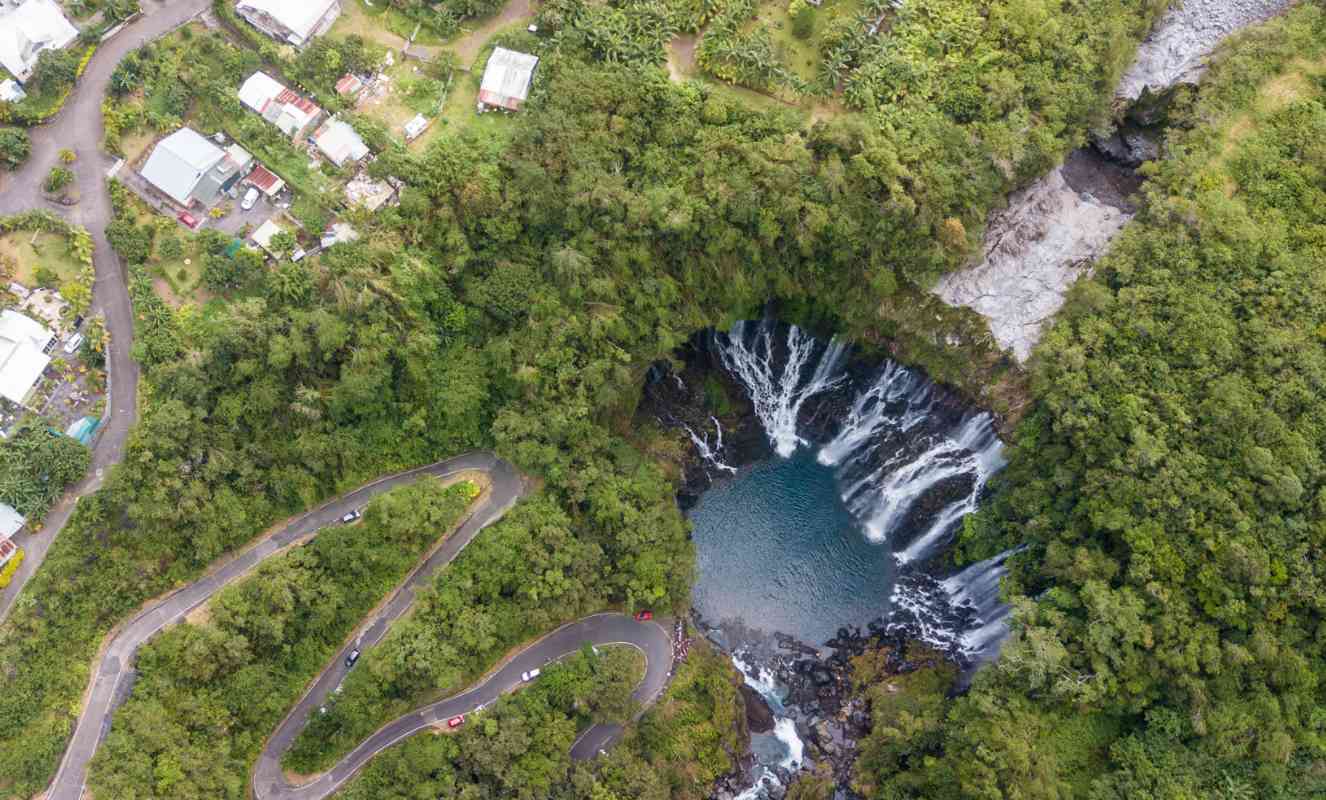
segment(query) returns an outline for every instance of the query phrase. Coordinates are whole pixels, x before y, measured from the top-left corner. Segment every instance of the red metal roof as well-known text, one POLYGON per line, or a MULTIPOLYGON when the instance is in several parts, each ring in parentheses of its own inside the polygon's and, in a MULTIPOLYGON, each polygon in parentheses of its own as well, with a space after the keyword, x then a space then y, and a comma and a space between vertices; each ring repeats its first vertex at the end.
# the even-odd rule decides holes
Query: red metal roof
POLYGON ((344 95, 356 93, 363 87, 363 82, 356 76, 348 73, 338 81, 335 88, 338 94, 344 95))
POLYGON ((18 550, 17 546, 10 540, 6 538, 0 538, 0 563, 7 562, 12 555, 18 550))
POLYGON ((265 193, 269 193, 272 189, 281 179, 261 165, 257 165, 245 180, 255 186, 265 193))

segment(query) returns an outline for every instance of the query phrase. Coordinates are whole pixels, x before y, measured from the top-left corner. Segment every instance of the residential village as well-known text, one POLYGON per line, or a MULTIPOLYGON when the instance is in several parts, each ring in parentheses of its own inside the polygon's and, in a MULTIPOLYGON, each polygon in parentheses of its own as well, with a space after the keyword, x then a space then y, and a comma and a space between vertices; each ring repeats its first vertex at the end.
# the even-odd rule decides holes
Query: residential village
MULTIPOLYGON (((296 262, 361 236, 352 219, 398 204, 402 183, 388 174, 375 175, 372 166, 378 155, 357 127, 363 119, 384 124, 400 146, 422 147, 439 129, 445 105, 453 118, 519 110, 529 95, 539 58, 495 45, 476 69, 467 111, 462 96, 449 97, 453 68, 435 70, 444 80, 422 77, 434 59, 450 55, 405 38, 385 37, 379 62, 343 74, 334 82, 333 111, 270 67, 257 69, 232 88, 241 113, 269 128, 298 157, 265 161, 243 134, 249 121, 211 128, 187 114, 172 128, 134 139, 107 174, 135 196, 164 241, 183 241, 182 256, 158 267, 156 286, 169 303, 206 302, 198 254, 188 239, 210 229, 230 242, 227 258, 246 248, 272 263, 296 262), (301 196, 320 213, 299 214, 301 196)), ((18 229, 0 232, 0 414, 0 438, 33 424, 91 447, 107 413, 107 386, 100 319, 86 319, 92 272, 78 264, 72 233, 18 229)), ((84 65, 98 46, 135 17, 112 17, 114 6, 86 17, 83 4, 57 0, 0 0, 0 124, 10 119, 38 121, 57 112, 69 89, 41 80, 44 61, 80 54, 84 65)), ((356 35, 364 28, 363 5, 356 0, 228 0, 245 35, 261 37, 292 54, 321 38, 356 35)), ((23 556, 10 539, 28 523, 13 506, 0 502, 0 589, 23 556)), ((211 28, 234 36, 238 27, 205 15, 173 35, 211 28)), ((47 203, 77 204, 80 186, 46 192, 47 203)))

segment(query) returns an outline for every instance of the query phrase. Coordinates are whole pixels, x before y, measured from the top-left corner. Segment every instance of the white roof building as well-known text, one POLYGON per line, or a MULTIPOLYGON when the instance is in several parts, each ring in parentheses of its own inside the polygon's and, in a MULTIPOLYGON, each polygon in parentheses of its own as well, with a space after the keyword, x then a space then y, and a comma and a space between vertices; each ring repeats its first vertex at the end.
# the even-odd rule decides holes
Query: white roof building
POLYGON ((43 50, 64 48, 77 39, 78 31, 68 20, 54 0, 24 0, 16 5, 0 4, 0 62, 18 81, 27 81, 31 76, 39 55, 43 50))
MULTIPOLYGON (((4 503, 0 503, 0 542, 8 543, 7 540, 18 532, 26 522, 25 518, 13 507, 4 503)), ((8 560, 4 553, 0 552, 0 565, 8 560)))
POLYGON ((236 6, 237 14, 274 39, 300 47, 329 30, 342 11, 339 0, 239 0, 236 6))
POLYGON ((349 161, 360 161, 371 152, 366 144, 349 123, 336 119, 330 119, 322 125, 314 135, 313 140, 320 151, 339 168, 349 161))
POLYGON ((220 181, 204 180, 226 157, 224 152, 212 142, 188 127, 182 128, 159 142, 142 168, 140 175, 156 188, 182 206, 189 207, 196 200, 207 203, 214 199, 220 190, 220 181))
POLYGON ((8 308, 0 314, 0 395, 19 405, 25 405, 51 358, 44 352, 55 336, 52 331, 33 319, 8 308))
POLYGON ((319 119, 323 113, 322 109, 310 100, 289 89, 265 73, 258 71, 246 80, 239 90, 239 97, 242 103, 292 138, 296 138, 319 119))
POLYGON ((494 107, 514 111, 518 110, 528 98, 534 71, 540 59, 533 55, 496 47, 487 62, 478 96, 479 109, 494 107))
POLYGON ((12 79, 6 79, 0 82, 0 101, 17 103, 24 99, 27 95, 18 82, 12 79))
POLYGON ((277 255, 271 250, 271 241, 277 234, 285 231, 285 228, 273 221, 273 219, 268 219, 262 223, 259 227, 250 234, 250 239, 263 250, 274 257, 277 255))

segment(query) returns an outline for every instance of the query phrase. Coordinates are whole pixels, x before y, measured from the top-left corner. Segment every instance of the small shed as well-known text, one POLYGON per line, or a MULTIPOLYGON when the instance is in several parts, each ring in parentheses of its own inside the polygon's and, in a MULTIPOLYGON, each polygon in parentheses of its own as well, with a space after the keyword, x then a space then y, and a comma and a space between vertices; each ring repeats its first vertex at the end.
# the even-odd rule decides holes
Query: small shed
POLYGON ((427 130, 432 120, 420 114, 405 124, 403 131, 406 141, 410 142, 415 140, 427 130))
POLYGON ((246 183, 258 188, 266 197, 273 198, 285 188, 284 181, 259 163, 247 176, 246 183))
POLYGON ((528 98, 534 72, 540 59, 533 55, 496 47, 488 59, 478 96, 478 110, 482 111, 488 108, 499 108, 516 112, 528 98))
POLYGON ((271 241, 277 234, 285 231, 285 229, 271 219, 264 222, 250 235, 250 239, 264 251, 275 258, 276 254, 271 249, 271 241))
POLYGON ((364 81, 357 76, 351 73, 347 73, 336 84, 335 89, 338 95, 347 98, 353 98, 364 88, 364 81))

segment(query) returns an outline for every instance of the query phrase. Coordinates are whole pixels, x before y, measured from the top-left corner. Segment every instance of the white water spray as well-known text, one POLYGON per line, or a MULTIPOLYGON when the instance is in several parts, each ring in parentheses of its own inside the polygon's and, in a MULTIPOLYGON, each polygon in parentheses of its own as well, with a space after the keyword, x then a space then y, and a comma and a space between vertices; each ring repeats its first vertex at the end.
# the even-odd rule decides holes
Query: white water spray
POLYGON ((776 452, 782 457, 790 457, 799 446, 808 443, 798 433, 798 416, 806 400, 840 385, 847 377, 841 369, 848 348, 836 340, 831 341, 819 356, 808 378, 803 379, 803 373, 818 349, 817 341, 795 326, 789 326, 786 360, 779 375, 775 377, 773 326, 768 323, 754 323, 753 334, 751 324, 742 320, 735 324, 727 338, 727 343, 717 349, 724 367, 746 386, 755 410, 776 452))
POLYGON ((716 417, 710 417, 715 427, 715 443, 711 446, 707 433, 702 436, 688 425, 681 423, 695 446, 698 454, 704 462, 720 470, 736 474, 736 468, 722 461, 721 456, 723 445, 721 424, 716 417))

